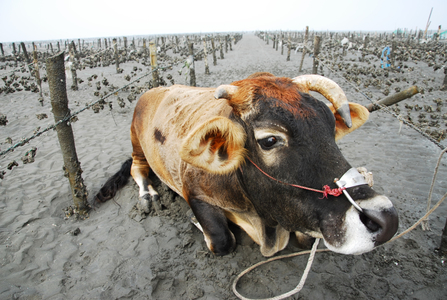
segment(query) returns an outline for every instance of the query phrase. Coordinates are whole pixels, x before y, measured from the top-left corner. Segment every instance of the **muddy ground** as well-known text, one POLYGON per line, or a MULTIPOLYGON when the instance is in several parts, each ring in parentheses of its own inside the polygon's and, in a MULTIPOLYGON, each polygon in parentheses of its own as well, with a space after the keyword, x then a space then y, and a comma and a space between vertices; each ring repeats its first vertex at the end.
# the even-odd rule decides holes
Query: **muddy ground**
MULTIPOLYGON (((247 267, 264 259, 255 243, 244 233, 234 227, 238 243, 235 253, 222 257, 215 257, 208 251, 201 233, 189 222, 187 203, 158 181, 156 185, 161 197, 163 212, 142 217, 133 210, 138 197, 137 185, 131 181, 110 201, 92 210, 86 220, 65 217, 64 210, 72 203, 68 181, 63 175, 62 158, 55 131, 50 130, 24 146, 0 157, 0 171, 4 177, 0 182, 0 299, 236 299, 230 288, 234 278, 247 267), (33 147, 37 148, 34 162, 25 164, 20 159, 33 147), (19 164, 10 170, 6 167, 14 160, 19 164)), ((438 145, 384 111, 373 112, 367 124, 339 141, 339 147, 352 166, 364 166, 374 174, 375 189, 389 197, 397 208, 400 219, 399 232, 403 231, 419 219, 424 213, 435 166, 442 148, 447 145, 441 134, 446 131, 447 93, 440 90, 444 77, 443 68, 437 70, 434 65, 445 65, 445 55, 408 56, 399 69, 387 72, 380 70, 380 54, 387 41, 381 41, 366 54, 366 60, 360 61, 361 51, 350 49, 344 57, 342 46, 332 47, 327 36, 321 54, 324 66, 319 72, 336 81, 344 90, 349 100, 366 105, 370 102, 363 94, 375 100, 417 84, 423 91, 392 109, 439 140, 438 145), (365 74, 355 71, 363 68, 365 74)), ((423 231, 420 227, 396 241, 359 256, 347 256, 329 252, 318 253, 303 290, 290 299, 447 299, 447 272, 444 257, 437 252, 446 218, 447 204, 443 203, 430 217, 431 231, 423 231)), ((91 108, 78 115, 78 120, 72 123, 78 155, 91 202, 101 186, 131 154, 129 131, 135 101, 127 101, 129 95, 139 95, 146 89, 150 77, 145 77, 128 90, 109 97, 104 109, 96 113, 91 108), (125 107, 119 107, 118 98, 124 99, 125 107)), ((302 72, 298 72, 302 52, 292 52, 290 61, 286 61, 287 49, 283 54, 252 33, 245 33, 242 39, 213 64, 209 54, 210 75, 204 75, 204 61, 195 61, 197 86, 216 86, 244 78, 255 72, 266 71, 278 76, 292 77, 312 72, 312 56, 306 56, 302 72)), ((48 82, 43 82, 43 106, 38 102, 39 94, 24 90, 0 94, 0 113, 6 116, 6 125, 0 125, 0 149, 4 150, 22 139, 53 123, 49 99, 48 82), (48 118, 37 119, 36 114, 46 114, 48 118)), ((117 73, 114 65, 90 67, 76 71, 82 81, 77 92, 70 89, 71 81, 67 79, 69 105, 72 113, 99 98, 95 94, 99 82, 101 96, 112 86, 120 87, 141 75, 150 69, 141 59, 121 63, 122 73, 117 73), (109 85, 103 85, 106 77, 109 85)), ((266 298, 288 291, 297 285, 307 260, 307 255, 271 263, 255 270, 241 280, 238 286, 240 293, 251 298, 266 298)), ((447 191, 447 158, 442 158, 432 200, 437 202, 447 191)), ((190 84, 182 63, 163 73, 167 85, 172 85, 167 75, 171 75, 175 83, 190 84)), ((10 80, 12 67, 3 62, 2 76, 10 80)), ((278 254, 300 251, 292 240, 288 247, 278 254)), ((14 73, 19 76, 30 76, 26 70, 14 73)), ((171 48, 167 53, 175 58, 171 48)))

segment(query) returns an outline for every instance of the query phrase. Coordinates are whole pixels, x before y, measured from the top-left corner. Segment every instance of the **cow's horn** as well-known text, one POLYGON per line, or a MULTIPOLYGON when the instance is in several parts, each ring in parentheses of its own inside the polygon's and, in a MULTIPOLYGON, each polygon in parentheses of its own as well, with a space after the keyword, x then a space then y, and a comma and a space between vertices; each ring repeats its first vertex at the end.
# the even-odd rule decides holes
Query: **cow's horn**
POLYGON ((239 88, 237 86, 229 85, 220 85, 220 86, 216 88, 216 90, 214 94, 215 99, 218 99, 223 98, 229 100, 231 100, 233 94, 234 95, 236 93, 239 88))
POLYGON ((332 103, 337 112, 342 118, 347 127, 350 128, 352 127, 352 123, 348 101, 346 96, 343 91, 338 84, 331 80, 325 77, 318 75, 304 75, 293 78, 293 81, 299 86, 301 91, 307 93, 310 91, 314 91, 319 93, 332 103))

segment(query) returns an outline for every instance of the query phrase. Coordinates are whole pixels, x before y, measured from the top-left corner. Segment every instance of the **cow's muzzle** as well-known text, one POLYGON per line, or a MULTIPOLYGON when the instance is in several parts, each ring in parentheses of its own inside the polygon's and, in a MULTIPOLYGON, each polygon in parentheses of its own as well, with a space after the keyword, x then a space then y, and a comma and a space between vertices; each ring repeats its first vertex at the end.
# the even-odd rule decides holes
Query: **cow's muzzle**
POLYGON ((374 236, 374 244, 377 246, 386 242, 392 238, 397 231, 398 227, 398 217, 396 209, 392 206, 385 209, 370 208, 362 207, 353 200, 346 189, 367 184, 367 183, 363 175, 358 172, 356 168, 351 168, 339 179, 334 180, 338 187, 343 188, 343 192, 346 197, 359 212, 359 217, 361 221, 370 233, 371 232, 374 236))

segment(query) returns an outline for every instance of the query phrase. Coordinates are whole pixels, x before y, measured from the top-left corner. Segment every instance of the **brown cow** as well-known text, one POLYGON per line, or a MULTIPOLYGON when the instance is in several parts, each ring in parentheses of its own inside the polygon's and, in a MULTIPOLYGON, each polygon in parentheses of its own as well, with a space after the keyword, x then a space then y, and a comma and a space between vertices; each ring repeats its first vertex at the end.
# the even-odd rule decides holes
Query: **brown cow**
POLYGON ((290 232, 294 232, 301 244, 308 246, 315 237, 323 238, 326 246, 333 251, 348 254, 356 254, 368 251, 390 239, 396 233, 398 220, 396 211, 388 198, 378 194, 360 179, 357 184, 347 183, 355 180, 344 174, 358 174, 343 157, 334 141, 361 126, 368 119, 368 111, 361 105, 348 102, 341 88, 331 80, 317 75, 306 75, 292 79, 275 77, 268 73, 257 73, 246 79, 216 88, 200 88, 177 85, 152 89, 141 96, 135 109, 131 130, 131 139, 133 147, 132 164, 128 161, 119 172, 106 183, 96 198, 101 201, 111 198, 130 173, 140 188, 139 207, 147 213, 158 196, 147 176, 151 170, 168 186, 187 201, 202 228, 208 248, 218 256, 232 252, 236 244, 234 236, 228 226, 228 220, 240 226, 259 245, 263 255, 270 256, 283 249, 288 243, 290 232), (309 95, 308 91, 318 91, 332 103, 327 105, 309 95), (345 182, 346 186, 339 189, 334 182, 334 178, 343 178, 338 183, 345 182), (324 185, 328 193, 319 193, 324 185))

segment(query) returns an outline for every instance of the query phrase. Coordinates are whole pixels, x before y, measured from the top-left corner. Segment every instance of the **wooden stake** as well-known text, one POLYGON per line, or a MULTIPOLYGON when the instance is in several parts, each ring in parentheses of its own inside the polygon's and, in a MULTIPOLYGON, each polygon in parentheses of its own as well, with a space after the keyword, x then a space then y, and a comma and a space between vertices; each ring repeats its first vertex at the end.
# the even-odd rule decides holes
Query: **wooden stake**
POLYGON ((224 59, 223 44, 222 38, 220 37, 219 36, 220 48, 220 58, 223 59, 224 59))
POLYGON ((151 60, 151 64, 153 83, 153 87, 157 87, 159 86, 159 82, 158 69, 157 71, 158 66, 157 63, 156 46, 154 41, 150 41, 149 44, 150 56, 151 60))
POLYGON ((13 49, 13 54, 15 63, 15 67, 17 67, 18 64, 17 59, 16 47, 14 42, 12 43, 13 49))
POLYGON ((119 55, 117 47, 117 41, 115 37, 113 40, 114 53, 114 57, 115 59, 116 69, 117 73, 120 73, 119 62, 119 55))
POLYGON ((72 82, 73 82, 71 88, 73 90, 78 90, 77 80, 76 67, 76 62, 74 54, 75 50, 75 45, 73 41, 72 41, 69 46, 69 54, 71 63, 72 82))
POLYGON ((194 64, 194 56, 193 47, 193 43, 189 43, 189 57, 190 63, 189 67, 190 77, 190 86, 196 86, 196 80, 194 64))
POLYGON ((362 50, 362 61, 364 61, 366 53, 367 48, 369 41, 369 34, 365 36, 362 50))
POLYGON ((440 246, 439 249, 439 250, 445 254, 447 254, 447 220, 446 218, 446 223, 442 233, 440 246))
POLYGON ((400 92, 387 97, 380 100, 375 103, 372 103, 365 106, 370 112, 372 112, 381 108, 380 105, 382 105, 389 106, 411 97, 416 94, 420 92, 417 86, 413 86, 401 92, 400 92))
POLYGON ((284 49, 284 37, 282 32, 281 34, 281 55, 283 55, 284 49))
POLYGON ((206 75, 210 75, 209 67, 208 63, 207 54, 208 56, 207 49, 206 38, 203 38, 204 55, 205 69, 205 73, 206 75))
POLYGON ((444 68, 444 72, 445 76, 444 77, 443 84, 440 89, 442 91, 447 91, 447 64, 445 64, 444 68))
POLYGON ((21 42, 20 44, 24 54, 26 62, 28 65, 31 62, 27 52, 26 47, 24 43, 25 42, 21 42))
POLYGON ((211 40, 212 47, 213 59, 213 65, 215 66, 217 65, 216 50, 214 41, 214 37, 212 37, 211 40))
POLYGON ((321 37, 316 35, 314 37, 314 44, 313 63, 313 69, 312 74, 316 74, 318 73, 318 69, 319 63, 318 55, 320 51, 321 41, 321 37))
MULTIPOLYGON (((56 128, 59 142, 63 156, 65 176, 67 176, 70 183, 73 201, 80 214, 85 216, 88 210, 87 195, 87 190, 81 175, 83 171, 80 167, 76 151, 73 133, 70 121, 60 123, 56 128)), ((66 82, 64 62, 64 52, 61 53, 47 59, 46 62, 52 108, 55 122, 59 121, 70 115, 70 111, 68 107, 68 101, 66 87, 66 82)))
POLYGON ((306 26, 304 42, 303 43, 303 51, 301 60, 299 70, 300 73, 302 70, 303 62, 306 54, 307 48, 308 36, 309 32, 309 28, 310 27, 306 26))
POLYGON ((290 61, 291 48, 291 44, 290 33, 288 35, 288 50, 287 57, 286 61, 290 61))
POLYGON ((34 72, 34 75, 39 86, 39 90, 40 98, 38 99, 42 106, 43 106, 43 102, 44 100, 42 92, 42 88, 40 74, 38 62, 37 53, 37 48, 38 47, 34 46, 33 53, 34 72))
POLYGON ((143 54, 146 59, 148 55, 146 54, 148 54, 146 40, 147 39, 143 38, 143 54))
POLYGON ((392 45, 390 53, 390 64, 393 68, 395 65, 395 57, 394 53, 396 49, 396 42, 393 38, 392 45))

